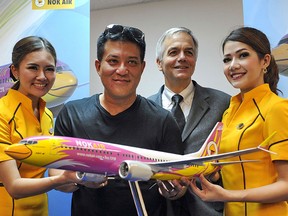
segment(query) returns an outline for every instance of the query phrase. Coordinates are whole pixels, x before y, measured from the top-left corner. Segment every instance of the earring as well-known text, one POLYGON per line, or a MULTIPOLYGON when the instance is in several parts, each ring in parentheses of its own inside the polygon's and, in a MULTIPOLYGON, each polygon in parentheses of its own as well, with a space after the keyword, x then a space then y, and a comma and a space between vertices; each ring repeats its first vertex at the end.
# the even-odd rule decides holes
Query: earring
POLYGON ((268 73, 267 72, 267 68, 264 68, 263 71, 264 74, 268 73))

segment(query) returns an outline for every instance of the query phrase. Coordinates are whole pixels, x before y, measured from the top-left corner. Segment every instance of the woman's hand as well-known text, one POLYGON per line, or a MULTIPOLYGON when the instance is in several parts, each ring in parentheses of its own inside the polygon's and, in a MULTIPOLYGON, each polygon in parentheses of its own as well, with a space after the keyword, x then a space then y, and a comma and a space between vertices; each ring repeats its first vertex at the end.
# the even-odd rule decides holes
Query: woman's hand
POLYGON ((64 192, 73 192, 80 188, 78 187, 81 185, 82 185, 86 187, 93 188, 101 188, 107 185, 108 183, 107 179, 106 177, 96 178, 96 174, 95 177, 95 181, 85 181, 81 178, 79 178, 79 176, 77 172, 73 171, 63 170, 49 169, 49 175, 52 176, 60 178, 62 178, 62 180, 60 181, 67 182, 60 186, 58 186, 54 189, 64 192))
POLYGON ((194 193, 204 201, 214 202, 215 201, 225 201, 226 192, 227 193, 229 192, 221 187, 221 186, 210 183, 204 176, 202 173, 199 177, 199 181, 200 179, 202 189, 198 188, 196 184, 196 178, 195 178, 191 181, 190 181, 187 179, 181 179, 182 182, 189 187, 190 192, 194 193))

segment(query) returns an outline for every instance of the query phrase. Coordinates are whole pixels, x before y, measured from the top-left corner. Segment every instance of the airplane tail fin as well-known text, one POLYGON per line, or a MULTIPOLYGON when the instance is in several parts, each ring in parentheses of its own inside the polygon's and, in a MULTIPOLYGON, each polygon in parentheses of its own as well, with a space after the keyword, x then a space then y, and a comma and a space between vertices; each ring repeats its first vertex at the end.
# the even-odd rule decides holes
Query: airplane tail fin
POLYGON ((222 122, 217 122, 202 146, 197 152, 189 154, 187 155, 194 157, 201 157, 216 154, 218 154, 220 141, 221 139, 223 124, 222 122))

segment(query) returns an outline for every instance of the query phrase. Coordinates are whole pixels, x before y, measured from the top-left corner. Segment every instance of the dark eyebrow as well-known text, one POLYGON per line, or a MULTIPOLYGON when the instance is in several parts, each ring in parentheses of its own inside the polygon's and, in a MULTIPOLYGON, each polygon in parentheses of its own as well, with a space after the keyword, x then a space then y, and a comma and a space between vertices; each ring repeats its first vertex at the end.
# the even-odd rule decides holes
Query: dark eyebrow
POLYGON ((193 51, 191 52, 195 53, 195 49, 192 47, 187 47, 189 48, 185 48, 185 51, 189 50, 187 51, 193 51))
POLYGON ((236 53, 243 52, 241 51, 247 50, 247 48, 243 48, 238 50, 237 49, 236 53))
POLYGON ((167 51, 171 50, 178 49, 178 47, 169 47, 167 50, 167 51))
MULTIPOLYGON (((236 54, 237 54, 245 50, 247 50, 247 48, 242 48, 238 50, 237 49, 236 54)), ((224 56, 230 56, 232 54, 224 54, 224 56)))
MULTIPOLYGON (((168 53, 170 50, 179 50, 179 48, 177 47, 171 47, 168 49, 167 50, 168 53)), ((190 50, 194 51, 196 50, 192 47, 188 47, 183 50, 190 50)))
MULTIPOLYGON (((39 64, 35 63, 27 63, 27 66, 37 66, 38 68, 39 64)), ((56 66, 52 64, 48 64, 50 65, 45 65, 45 67, 52 67, 56 68, 56 66)))
POLYGON ((119 58, 119 56, 118 55, 110 54, 106 57, 109 58, 119 58))
POLYGON ((141 57, 133 56, 129 56, 129 59, 134 59, 139 60, 140 58, 141 57))

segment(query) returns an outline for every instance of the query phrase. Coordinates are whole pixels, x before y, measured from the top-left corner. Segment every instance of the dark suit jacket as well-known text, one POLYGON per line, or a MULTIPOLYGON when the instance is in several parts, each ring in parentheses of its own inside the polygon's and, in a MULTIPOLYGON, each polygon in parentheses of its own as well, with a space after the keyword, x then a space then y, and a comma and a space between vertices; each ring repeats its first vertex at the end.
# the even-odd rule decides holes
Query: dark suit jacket
MULTIPOLYGON (((195 81, 193 81, 195 91, 191 109, 189 114, 187 120, 185 127, 182 134, 182 138, 184 150, 184 154, 192 153, 198 151, 218 121, 221 121, 223 112, 228 108, 230 101, 230 96, 227 94, 218 90, 209 88, 205 88, 201 86, 195 81)), ((187 192, 185 196, 175 201, 171 202, 174 210, 174 214, 167 214, 169 215, 182 216, 187 215, 192 216, 211 216, 222 215, 223 203, 216 202, 212 203, 206 203, 201 200, 195 195, 187 192)), ((162 106, 162 93, 164 89, 164 86, 162 86, 157 94, 153 95, 148 98, 162 106)))

